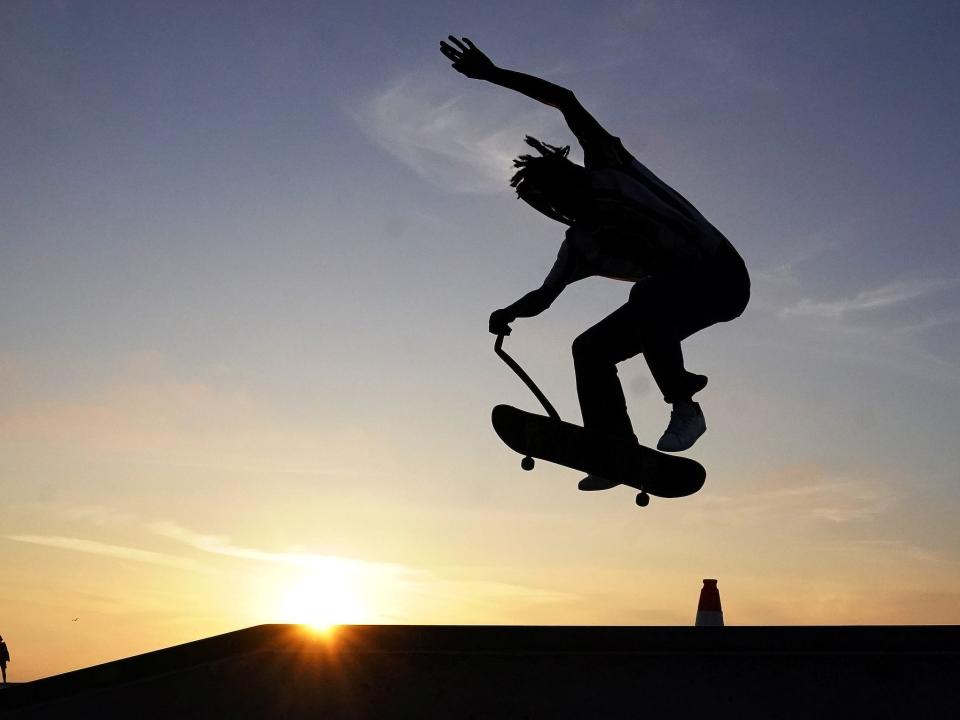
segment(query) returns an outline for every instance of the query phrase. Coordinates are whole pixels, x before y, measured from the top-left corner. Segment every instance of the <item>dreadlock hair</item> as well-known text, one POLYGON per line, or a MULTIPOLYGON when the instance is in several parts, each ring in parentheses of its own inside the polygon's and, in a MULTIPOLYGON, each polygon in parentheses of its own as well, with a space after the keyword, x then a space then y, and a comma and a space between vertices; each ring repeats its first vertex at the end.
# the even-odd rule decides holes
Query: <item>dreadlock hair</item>
POLYGON ((573 225, 582 200, 581 195, 586 183, 586 170, 567 158, 570 146, 559 147, 546 144, 531 136, 525 136, 524 141, 539 152, 539 156, 524 154, 516 158, 513 163, 517 170, 510 180, 510 185, 516 189, 517 196, 545 215, 567 225, 573 225))

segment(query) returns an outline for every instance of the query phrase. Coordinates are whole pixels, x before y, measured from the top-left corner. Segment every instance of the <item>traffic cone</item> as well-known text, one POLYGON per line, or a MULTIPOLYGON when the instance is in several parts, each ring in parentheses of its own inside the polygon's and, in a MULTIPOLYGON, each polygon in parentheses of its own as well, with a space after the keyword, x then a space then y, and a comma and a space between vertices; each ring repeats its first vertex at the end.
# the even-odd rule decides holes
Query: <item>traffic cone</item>
POLYGON ((699 598, 695 626, 720 627, 724 626, 720 597, 716 579, 704 579, 699 598))

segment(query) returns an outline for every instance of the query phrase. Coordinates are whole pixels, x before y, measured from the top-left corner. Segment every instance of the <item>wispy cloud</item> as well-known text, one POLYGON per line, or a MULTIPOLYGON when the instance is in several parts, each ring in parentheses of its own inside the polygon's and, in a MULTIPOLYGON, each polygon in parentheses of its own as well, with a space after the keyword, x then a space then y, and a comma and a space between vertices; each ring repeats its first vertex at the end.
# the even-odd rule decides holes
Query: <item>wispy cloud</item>
POLYGON ((935 564, 947 563, 953 565, 960 564, 955 560, 949 559, 931 549, 914 543, 899 539, 863 539, 854 542, 859 546, 880 551, 888 555, 895 554, 911 561, 935 564))
POLYGON ((420 622, 461 621, 466 617, 488 621, 496 621, 518 617, 525 612, 548 605, 575 605, 583 600, 576 594, 520 583, 504 582, 483 577, 462 577, 462 570, 449 574, 398 563, 385 563, 295 550, 275 551, 234 544, 229 538, 194 532, 176 523, 166 521, 150 524, 149 529, 156 534, 178 541, 203 552, 221 556, 291 567, 324 577, 343 578, 365 589, 369 602, 383 605, 375 614, 396 621, 420 622))
POLYGON ((815 517, 837 523, 870 520, 888 511, 895 503, 895 498, 892 493, 880 487, 872 487, 865 483, 855 481, 828 483, 810 488, 807 498, 810 502, 809 511, 815 517))
POLYGON ((423 70, 400 77, 389 86, 347 111, 371 140, 427 181, 448 191, 468 193, 504 192, 512 172, 512 160, 523 148, 523 135, 554 131, 560 126, 554 112, 536 106, 524 111, 524 100, 505 93, 493 96, 470 87, 471 92, 465 92, 463 78, 444 67, 444 71, 423 70))
POLYGON ((817 468, 799 468, 786 471, 775 481, 777 486, 767 490, 750 492, 744 495, 726 496, 715 493, 702 499, 712 520, 739 523, 782 517, 820 521, 839 524, 870 521, 885 513, 895 504, 896 498, 889 485, 876 479, 866 480, 856 477, 827 477, 817 468))
POLYGON ((852 297, 838 299, 830 301, 820 301, 804 298, 791 307, 784 308, 781 312, 781 317, 801 316, 841 319, 851 314, 887 308, 905 303, 945 290, 954 288, 960 285, 960 281, 953 279, 922 279, 910 281, 897 280, 878 287, 862 291, 852 297))
POLYGON ((92 523, 97 526, 116 525, 130 525, 138 519, 135 515, 112 508, 99 505, 80 505, 66 508, 63 512, 69 519, 92 523))
POLYGON ((892 281, 845 298, 821 301, 805 298, 779 309, 779 321, 801 323, 807 327, 794 326, 795 333, 812 333, 804 342, 809 349, 813 338, 822 352, 867 366, 890 368, 906 375, 955 386, 960 382, 960 347, 955 337, 960 318, 956 305, 960 297, 960 279, 943 277, 892 281))
POLYGON ((315 569, 328 567, 334 565, 341 568, 348 566, 365 574, 375 573, 381 576, 388 574, 396 577, 419 575, 419 571, 401 564, 379 563, 349 559, 341 557, 300 551, 273 551, 250 547, 234 545, 228 537, 198 533, 183 527, 176 523, 164 521, 149 524, 148 528, 155 534, 181 542, 193 548, 207 553, 241 559, 315 569))
POLYGON ((130 514, 104 506, 81 506, 64 510, 70 519, 101 527, 108 524, 122 526, 129 532, 147 533, 178 542, 183 552, 160 552, 127 545, 119 545, 78 537, 32 534, 9 535, 8 540, 120 560, 204 573, 232 572, 234 577, 264 577, 263 563, 293 572, 269 576, 272 583, 282 585, 297 577, 311 578, 355 588, 368 606, 362 621, 432 622, 443 621, 462 622, 464 618, 482 622, 518 621, 546 606, 580 607, 585 601, 578 595, 550 588, 495 579, 487 573, 466 568, 439 570, 394 562, 382 562, 315 552, 298 548, 276 550, 236 543, 226 536, 197 532, 172 521, 145 522, 130 514), (251 563, 260 569, 228 569, 215 558, 230 558, 251 563), (190 550, 201 551, 207 558, 191 556, 190 550))
POLYGON ((541 622, 553 612, 559 612, 568 617, 576 613, 588 612, 592 610, 587 599, 580 594, 526 584, 462 578, 447 578, 431 575, 417 584, 418 605, 430 609, 430 615, 423 618, 431 622, 463 622, 462 618, 469 617, 481 622, 516 623, 541 622))
POLYGON ((195 571, 202 571, 206 569, 203 565, 193 560, 163 553, 126 546, 105 543, 93 540, 71 537, 39 535, 13 535, 6 538, 14 541, 115 558, 123 560, 195 571))
POLYGON ((833 219, 828 226, 791 238, 783 254, 775 264, 764 267, 750 267, 751 279, 763 281, 777 290, 798 290, 801 286, 800 269, 815 263, 822 258, 825 254, 851 244, 857 236, 855 223, 851 220, 841 221, 833 219))

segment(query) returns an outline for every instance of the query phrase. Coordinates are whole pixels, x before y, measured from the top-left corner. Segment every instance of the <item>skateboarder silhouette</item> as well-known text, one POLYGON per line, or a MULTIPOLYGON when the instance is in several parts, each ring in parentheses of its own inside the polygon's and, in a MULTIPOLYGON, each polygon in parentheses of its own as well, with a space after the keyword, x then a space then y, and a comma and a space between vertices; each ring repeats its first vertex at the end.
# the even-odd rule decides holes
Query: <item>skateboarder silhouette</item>
MULTIPOLYGON (((558 109, 583 149, 584 166, 568 160, 569 147, 556 147, 528 136, 524 139, 538 154, 518 156, 511 183, 520 198, 545 215, 568 226, 556 260, 542 286, 489 316, 489 331, 506 336, 515 318, 536 316, 548 308, 568 284, 594 275, 633 283, 628 302, 575 339, 572 345, 578 396, 585 429, 636 443, 615 365, 642 352, 666 403, 672 405, 669 423, 656 448, 670 453, 689 449, 707 429, 703 413, 693 396, 707 385, 707 377, 686 371, 680 341, 709 326, 739 317, 749 301, 750 281, 744 262, 730 242, 693 205, 644 166, 581 105, 572 91, 539 78, 496 66, 470 39, 450 36, 439 45, 455 70, 470 78, 479 79, 513 90, 558 109)), ((578 486, 584 490, 605 489, 617 483, 589 474, 578 486)))

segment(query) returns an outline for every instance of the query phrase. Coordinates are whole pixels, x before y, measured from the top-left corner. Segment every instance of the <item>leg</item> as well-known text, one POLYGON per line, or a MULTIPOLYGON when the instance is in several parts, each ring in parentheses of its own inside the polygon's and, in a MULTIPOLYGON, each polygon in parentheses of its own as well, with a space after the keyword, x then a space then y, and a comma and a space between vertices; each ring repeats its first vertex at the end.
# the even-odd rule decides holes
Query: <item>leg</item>
POLYGON ((636 323, 634 330, 643 339, 643 353, 652 375, 666 402, 671 404, 691 400, 693 393, 705 386, 705 377, 686 372, 681 345, 682 340, 712 323, 704 319, 701 312, 681 301, 690 290, 673 275, 659 277, 651 277, 637 283, 631 292, 629 304, 635 306, 634 315, 636 323))
MULTIPOLYGON (((635 331, 634 309, 629 302, 576 338, 572 346, 578 393, 584 427, 609 435, 637 441, 627 411, 625 398, 617 373, 616 364, 641 352, 643 344, 635 331)), ((578 489, 586 491, 604 490, 614 487, 618 484, 594 475, 588 475, 579 482, 578 489)))
POLYGON ((713 268, 692 266, 659 276, 651 276, 635 284, 627 303, 579 336, 572 345, 579 398, 584 426, 616 436, 633 436, 622 387, 617 376, 616 364, 642 352, 667 403, 689 402, 692 394, 704 386, 706 378, 685 371, 681 340, 717 322, 731 319, 741 313, 749 293, 749 284, 743 271, 745 289, 729 301, 728 280, 713 268))
POLYGON ((743 311, 749 292, 748 280, 745 290, 736 286, 736 275, 731 279, 725 269, 693 265, 659 276, 646 278, 636 284, 631 292, 629 304, 636 304, 637 330, 643 338, 644 355, 653 376, 667 403, 691 402, 692 395, 705 387, 706 377, 686 372, 680 341, 716 323, 732 319, 743 311))
POLYGON ((654 378, 669 403, 687 397, 705 385, 705 377, 689 373, 684 369, 680 340, 695 331, 690 322, 677 323, 663 311, 671 299, 661 290, 665 285, 650 278, 635 285, 626 304, 576 338, 573 344, 573 351, 578 393, 584 426, 612 435, 630 437, 634 435, 627 411, 625 398, 617 373, 616 364, 644 352, 654 378))
MULTIPOLYGON (((644 290, 638 283, 638 295, 644 295, 647 306, 663 308, 670 313, 652 313, 645 328, 646 360, 667 402, 673 404, 669 425, 657 444, 659 450, 673 452, 689 449, 707 429, 700 406, 692 400, 692 394, 703 387, 706 378, 686 373, 679 341, 713 324, 731 319, 741 313, 749 295, 749 282, 737 284, 720 269, 693 266, 681 269, 652 281, 644 290), (696 379, 702 380, 703 384, 691 382, 696 379)), ((742 279, 747 280, 744 268, 742 279)))
POLYGON ((642 340, 636 331, 635 308, 629 302, 576 338, 572 346, 578 393, 584 427, 616 436, 634 437, 632 426, 627 413, 625 397, 617 374, 616 364, 642 352, 642 340))

